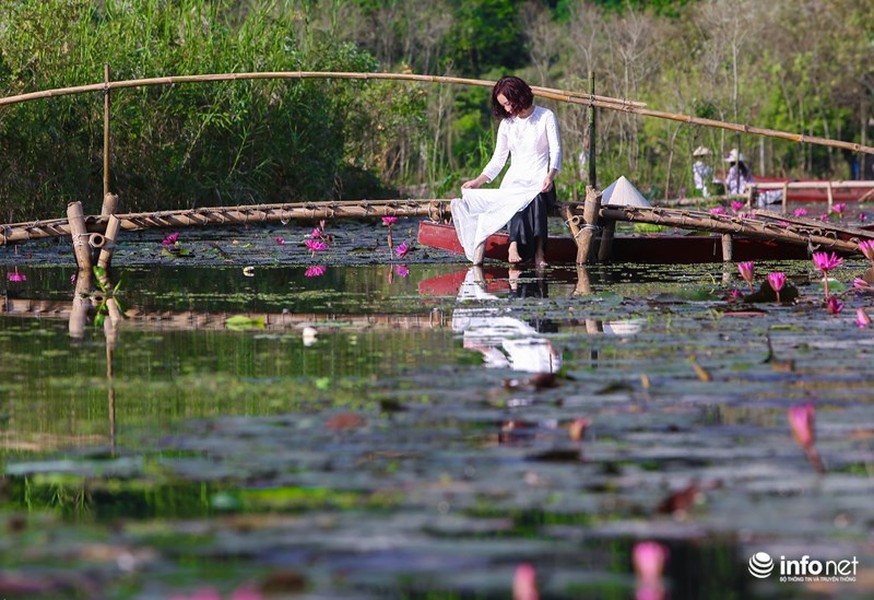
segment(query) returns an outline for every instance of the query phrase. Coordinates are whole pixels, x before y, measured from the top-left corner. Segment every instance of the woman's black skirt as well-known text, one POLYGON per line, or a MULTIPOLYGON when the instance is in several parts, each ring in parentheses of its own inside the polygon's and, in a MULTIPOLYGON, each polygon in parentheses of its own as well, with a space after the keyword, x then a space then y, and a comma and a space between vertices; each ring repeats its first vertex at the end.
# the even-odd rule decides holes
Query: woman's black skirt
POLYGON ((548 236, 548 215, 554 208, 556 204, 556 197, 555 186, 550 191, 539 193, 527 207, 513 216, 508 225, 510 242, 517 242, 519 254, 523 261, 533 260, 535 254, 537 238, 542 238, 545 250, 548 236))

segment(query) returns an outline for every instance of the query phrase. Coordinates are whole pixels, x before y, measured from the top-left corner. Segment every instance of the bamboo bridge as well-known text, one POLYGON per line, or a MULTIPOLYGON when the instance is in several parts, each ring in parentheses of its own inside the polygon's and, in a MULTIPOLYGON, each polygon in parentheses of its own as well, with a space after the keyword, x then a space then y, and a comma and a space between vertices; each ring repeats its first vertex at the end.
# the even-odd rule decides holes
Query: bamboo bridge
MULTIPOLYGON (((103 82, 25 93, 0 99, 0 108, 18 103, 75 94, 101 93, 103 101, 103 206, 99 215, 84 215, 81 202, 69 203, 66 220, 62 218, 0 225, 0 246, 50 237, 70 236, 80 272, 91 273, 95 258, 99 267, 107 269, 120 232, 156 228, 178 228, 329 219, 368 219, 383 216, 426 217, 439 222, 447 220, 449 201, 445 199, 414 200, 410 199, 324 202, 302 202, 201 208, 141 213, 118 213, 119 197, 110 190, 110 138, 111 94, 118 90, 156 86, 271 79, 318 79, 385 80, 485 87, 491 88, 495 81, 404 73, 344 72, 261 72, 185 75, 114 81, 106 64, 103 82)), ((859 241, 874 238, 874 232, 810 220, 792 219, 748 210, 744 217, 710 214, 702 211, 672 208, 641 208, 600 206, 601 193, 590 188, 583 203, 562 205, 559 209, 578 247, 577 264, 590 262, 590 249, 598 242, 597 260, 609 260, 611 236, 617 222, 650 223, 721 234, 723 238, 723 257, 730 257, 731 237, 739 234, 849 253, 858 251, 859 241)), ((874 154, 874 147, 861 144, 655 110, 640 102, 594 94, 594 77, 590 75, 591 93, 532 86, 535 95, 566 103, 589 107, 590 174, 594 176, 595 110, 611 110, 714 128, 842 149, 858 153, 874 154)))

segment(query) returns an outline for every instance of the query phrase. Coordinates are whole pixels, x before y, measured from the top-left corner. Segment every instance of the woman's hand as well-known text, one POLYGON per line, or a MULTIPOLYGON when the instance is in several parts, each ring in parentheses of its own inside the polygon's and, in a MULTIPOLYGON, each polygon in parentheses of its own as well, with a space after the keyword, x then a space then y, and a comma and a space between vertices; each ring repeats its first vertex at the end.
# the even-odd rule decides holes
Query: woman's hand
POLYGON ((553 180, 552 176, 547 176, 544 180, 543 184, 542 185, 541 192, 547 192, 552 189, 553 185, 553 180))
POLYGON ((485 183, 485 179, 481 174, 480 176, 472 180, 467 181, 462 184, 462 189, 475 189, 481 187, 485 183))

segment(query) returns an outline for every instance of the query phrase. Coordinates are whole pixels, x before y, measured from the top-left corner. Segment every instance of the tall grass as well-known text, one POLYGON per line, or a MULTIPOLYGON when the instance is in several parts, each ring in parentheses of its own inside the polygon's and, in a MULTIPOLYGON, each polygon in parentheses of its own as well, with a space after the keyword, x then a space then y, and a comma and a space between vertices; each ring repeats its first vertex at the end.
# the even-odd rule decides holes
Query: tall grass
MULTIPOLYGON (((360 85, 353 82, 259 80, 117 90, 112 93, 111 188, 122 197, 122 210, 143 211, 225 203, 274 202, 304 199, 325 200, 343 193, 373 197, 384 192, 373 178, 347 177, 359 168, 344 157, 352 132, 375 113, 360 101, 360 85), (340 185, 345 179, 368 187, 362 190, 340 185)), ((185 74, 279 70, 324 70, 375 71, 376 64, 372 57, 350 45, 308 31, 299 11, 276 8, 273 2, 252 2, 243 9, 238 1, 156 0, 6 0, 0 7, 0 89, 4 95, 101 81, 107 63, 115 80, 185 74)), ((0 119, 0 215, 11 221, 62 215, 67 201, 82 200, 89 212, 99 208, 102 196, 103 96, 99 93, 35 101, 2 108, 0 119)))

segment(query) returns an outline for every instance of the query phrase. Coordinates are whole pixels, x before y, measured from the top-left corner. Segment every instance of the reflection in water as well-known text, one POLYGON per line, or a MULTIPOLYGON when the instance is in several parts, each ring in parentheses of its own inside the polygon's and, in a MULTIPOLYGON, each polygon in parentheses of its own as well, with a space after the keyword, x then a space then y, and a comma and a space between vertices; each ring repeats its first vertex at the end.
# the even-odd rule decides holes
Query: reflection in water
MULTIPOLYGON (((546 321, 536 321, 534 325, 505 314, 505 307, 497 304, 498 297, 486 291, 485 280, 481 267, 473 266, 468 271, 459 291, 458 298, 459 307, 454 310, 452 320, 452 331, 463 333, 463 347, 482 352, 486 366, 494 368, 509 368, 514 370, 535 373, 554 373, 561 367, 561 356, 549 340, 540 334, 551 326, 546 321), (473 303, 489 303, 484 305, 469 306, 473 303)), ((520 281, 520 271, 510 270, 510 295, 516 297, 547 297, 546 281, 539 277, 532 282, 520 281)))

